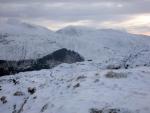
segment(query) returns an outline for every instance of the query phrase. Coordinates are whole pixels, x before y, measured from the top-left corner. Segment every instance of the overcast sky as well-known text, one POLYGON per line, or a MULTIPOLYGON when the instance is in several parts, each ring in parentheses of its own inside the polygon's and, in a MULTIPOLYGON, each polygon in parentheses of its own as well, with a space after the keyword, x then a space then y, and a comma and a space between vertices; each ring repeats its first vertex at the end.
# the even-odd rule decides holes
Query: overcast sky
POLYGON ((40 25, 48 27, 49 29, 56 30, 69 25, 77 25, 88 26, 98 28, 108 28, 121 29, 126 30, 133 33, 145 34, 149 34, 150 36, 150 0, 0 0, 0 22, 3 22, 9 20, 16 20, 40 25))

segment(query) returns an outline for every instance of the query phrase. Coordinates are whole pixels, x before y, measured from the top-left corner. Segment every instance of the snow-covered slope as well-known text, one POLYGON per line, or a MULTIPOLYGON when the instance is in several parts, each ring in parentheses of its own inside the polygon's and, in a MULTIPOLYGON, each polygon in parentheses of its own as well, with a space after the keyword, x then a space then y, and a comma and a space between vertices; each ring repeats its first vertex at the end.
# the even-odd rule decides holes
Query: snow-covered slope
POLYGON ((146 67, 142 67, 133 69, 124 70, 102 70, 98 69, 93 63, 83 62, 85 63, 78 63, 69 65, 67 64, 63 64, 51 70, 45 70, 29 72, 21 73, 14 76, 6 76, 0 78, 0 97, 2 98, 0 102, 0 113, 150 113, 150 75, 150 68, 146 67), (27 89, 36 89, 32 93, 27 89), (94 112, 94 110, 98 111, 100 112, 94 112), (109 112, 113 110, 114 112, 109 112))
POLYGON ((150 66, 150 45, 150 37, 130 34, 126 32, 108 29, 94 29, 82 27, 74 27, 72 26, 64 28, 56 32, 50 31, 42 27, 23 23, 18 23, 5 23, 0 29, 0 59, 14 60, 35 58, 49 54, 61 48, 65 48, 73 50, 79 53, 88 61, 72 64, 62 64, 52 69, 46 70, 27 72, 23 72, 15 75, 0 77, 0 113, 72 113, 150 113, 150 86, 150 66), (120 66, 128 67, 129 66, 134 68, 120 69, 120 66), (116 68, 113 70, 108 70, 111 68, 116 68))
POLYGON ((150 37, 146 36, 130 34, 126 32, 108 29, 97 29, 84 27, 80 27, 70 26, 59 30, 55 32, 54 32, 42 27, 28 24, 24 23, 4 23, 0 29, 0 49, 1 47, 0 59, 14 60, 34 58, 41 57, 45 55, 49 54, 56 50, 61 48, 65 48, 73 50, 77 52, 83 56, 86 60, 91 59, 104 65, 116 64, 119 65, 129 65, 133 67, 141 65, 150 65, 150 37))
POLYGON ((27 24, 25 23, 18 22, 16 23, 5 23, 1 24, 0 31, 0 49, 1 47, 0 59, 11 60, 17 60, 24 59, 35 58, 43 56, 53 52, 54 51, 60 48, 58 44, 57 45, 55 36, 56 37, 55 33, 45 28, 44 27, 27 24))
POLYGON ((67 27, 56 32, 60 35, 59 39, 62 44, 63 45, 67 48, 73 49, 73 50, 78 52, 87 59, 91 59, 97 61, 101 63, 120 63, 126 59, 129 59, 126 62, 136 65, 141 65, 143 61, 143 65, 145 62, 150 63, 150 57, 149 59, 150 53, 150 37, 146 36, 130 34, 126 32, 109 29, 94 29, 82 27, 76 27, 71 26, 67 27))

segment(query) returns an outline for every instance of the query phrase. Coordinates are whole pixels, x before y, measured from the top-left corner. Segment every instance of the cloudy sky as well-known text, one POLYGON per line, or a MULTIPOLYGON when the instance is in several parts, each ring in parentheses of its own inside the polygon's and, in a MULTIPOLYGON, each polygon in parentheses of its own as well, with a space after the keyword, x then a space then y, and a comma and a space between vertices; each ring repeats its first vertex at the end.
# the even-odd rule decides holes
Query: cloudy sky
POLYGON ((56 30, 66 26, 71 25, 88 26, 98 28, 112 28, 117 29, 126 30, 133 33, 144 34, 150 35, 150 0, 0 0, 0 22, 3 22, 9 20, 18 20, 20 21, 27 22, 44 26, 48 27, 49 29, 56 30))

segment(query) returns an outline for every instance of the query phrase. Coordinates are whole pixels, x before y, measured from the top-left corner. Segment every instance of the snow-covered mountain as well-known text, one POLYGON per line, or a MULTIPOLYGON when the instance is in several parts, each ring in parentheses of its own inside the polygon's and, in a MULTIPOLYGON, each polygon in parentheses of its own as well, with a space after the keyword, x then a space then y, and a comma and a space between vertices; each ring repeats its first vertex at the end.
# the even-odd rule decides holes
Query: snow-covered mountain
POLYGON ((150 53, 150 37, 146 36, 145 36, 130 34, 126 32, 109 29, 94 29, 82 27, 76 27, 70 26, 68 27, 67 27, 57 31, 56 33, 60 35, 59 39, 63 44, 67 48, 73 49, 73 50, 78 52, 87 59, 91 59, 97 61, 101 63, 115 63, 127 62, 131 64, 138 65, 144 64, 150 62, 150 57, 149 59, 150 53))
POLYGON ((0 49, 1 47, 0 59, 9 60, 14 60, 27 59, 40 57, 49 54, 47 53, 52 53, 53 51, 58 49, 60 48, 58 44, 57 46, 56 40, 56 36, 54 32, 47 29, 43 27, 39 26, 32 25, 18 22, 19 23, 3 23, 0 28, 0 49))
MULTIPOLYGON (((13 75, 0 77, 0 113, 150 113, 150 86, 150 70, 150 37, 146 36, 130 34, 126 32, 108 29, 96 29, 84 27, 78 27, 70 26, 54 32, 40 26, 37 26, 24 23, 4 23, 0 29, 0 60, 8 60, 33 59, 50 54, 59 49, 64 48, 75 51, 84 57, 85 61, 72 64, 61 64, 54 68, 39 71, 23 72, 13 75)), ((6 61, 7 65, 8 61, 6 61)))
POLYGON ((122 65, 122 63, 126 65, 133 65, 130 67, 141 65, 150 65, 150 37, 148 36, 136 35, 121 31, 114 30, 110 29, 98 29, 83 27, 75 26, 77 27, 73 26, 66 27, 55 32, 54 32, 42 27, 28 24, 24 23, 5 23, 0 29, 0 49, 1 47, 0 59, 7 59, 11 60, 26 59, 35 58, 43 56, 53 52, 58 49, 65 48, 73 50, 77 52, 83 56, 86 60, 91 59, 94 61, 107 65, 112 64, 122 65))

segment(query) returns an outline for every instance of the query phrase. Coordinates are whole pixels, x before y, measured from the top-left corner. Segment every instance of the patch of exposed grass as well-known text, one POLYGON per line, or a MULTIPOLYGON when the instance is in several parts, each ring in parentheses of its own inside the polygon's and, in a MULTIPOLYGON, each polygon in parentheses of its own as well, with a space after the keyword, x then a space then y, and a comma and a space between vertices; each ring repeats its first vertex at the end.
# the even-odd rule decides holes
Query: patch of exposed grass
POLYGON ((119 73, 111 71, 110 71, 106 73, 105 76, 107 78, 118 78, 116 79, 123 78, 127 78, 127 74, 123 73, 119 73))

